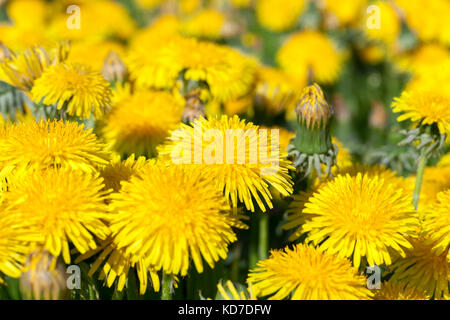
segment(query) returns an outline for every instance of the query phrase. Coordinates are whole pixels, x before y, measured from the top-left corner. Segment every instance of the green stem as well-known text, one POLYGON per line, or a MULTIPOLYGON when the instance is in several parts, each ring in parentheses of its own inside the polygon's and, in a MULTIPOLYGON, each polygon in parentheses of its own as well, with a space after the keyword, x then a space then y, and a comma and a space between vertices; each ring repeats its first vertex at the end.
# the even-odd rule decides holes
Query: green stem
POLYGON ((427 157, 424 149, 423 151, 422 149, 416 174, 416 179, 413 197, 413 204, 416 211, 418 210, 419 198, 422 185, 423 175, 424 177, 424 171, 427 161, 427 157))
POLYGON ((230 277, 233 282, 239 282, 239 266, 241 255, 241 244, 239 243, 237 243, 234 248, 233 250, 234 252, 234 257, 233 261, 231 265, 231 272, 230 277))
POLYGON ((258 238, 258 223, 257 218, 259 217, 255 214, 251 214, 250 225, 250 231, 249 252, 249 269, 253 269, 256 265, 258 260, 258 244, 257 246, 258 238))
POLYGON ((259 216, 259 231, 258 252, 258 258, 259 260, 263 260, 267 258, 268 249, 269 237, 268 235, 269 231, 268 232, 269 226, 269 218, 268 213, 261 213, 259 216))
POLYGON ((172 300, 171 288, 172 282, 172 276, 169 274, 163 273, 162 281, 162 285, 161 300, 172 300))

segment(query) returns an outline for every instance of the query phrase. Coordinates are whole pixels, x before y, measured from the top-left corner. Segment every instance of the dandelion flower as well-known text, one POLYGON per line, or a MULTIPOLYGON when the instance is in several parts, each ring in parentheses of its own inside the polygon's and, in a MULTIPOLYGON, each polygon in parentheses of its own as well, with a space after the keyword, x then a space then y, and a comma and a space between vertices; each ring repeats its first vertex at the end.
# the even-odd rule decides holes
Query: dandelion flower
POLYGON ((268 296, 274 300, 283 299, 289 296, 293 300, 352 300, 369 299, 372 294, 365 286, 365 277, 360 275, 347 259, 338 257, 303 244, 298 244, 291 249, 288 247, 283 250, 277 250, 271 251, 271 255, 268 259, 258 262, 257 267, 250 272, 248 280, 261 297, 268 296))
POLYGON ((450 153, 446 153, 448 154, 443 155, 440 159, 437 165, 439 167, 450 167, 450 153))
POLYGON ((117 290, 122 291, 127 281, 129 272, 133 272, 136 271, 140 285, 139 293, 142 295, 146 292, 148 284, 148 274, 150 275, 151 283, 155 292, 158 292, 160 288, 160 283, 158 273, 150 266, 146 267, 142 258, 136 262, 132 262, 130 256, 125 254, 125 249, 118 249, 112 238, 105 239, 100 246, 81 255, 74 262, 78 263, 94 256, 94 255, 99 254, 89 270, 88 276, 93 276, 96 271, 101 267, 101 270, 99 276, 99 280, 105 280, 107 286, 111 287, 117 279, 117 290))
POLYGON ((292 35, 282 46, 278 52, 276 58, 278 63, 284 71, 305 84, 307 78, 311 76, 316 81, 320 83, 333 83, 337 78, 341 68, 341 57, 331 41, 325 34, 315 31, 302 31, 292 35))
POLYGON ((22 52, 8 52, 11 54, 0 61, 0 68, 2 71, 0 80, 8 83, 13 86, 25 91, 30 91, 33 86, 36 79, 40 78, 44 71, 54 64, 66 60, 68 53, 68 47, 67 43, 62 43, 48 52, 42 48, 37 46, 32 47, 22 52))
POLYGON ((266 28, 273 31, 280 32, 293 28, 297 23, 300 16, 303 12, 306 6, 306 1, 302 0, 258 0, 256 6, 256 12, 259 23, 266 28))
POLYGON ((95 119, 100 118, 111 102, 111 91, 108 81, 98 72, 93 71, 85 65, 60 63, 47 69, 35 83, 31 91, 32 99, 37 103, 41 101, 47 105, 57 104, 57 109, 66 111, 71 116, 76 116, 82 119, 86 119, 93 115, 95 119))
POLYGON ((381 283, 381 289, 375 291, 374 300, 429 300, 429 297, 425 293, 418 289, 410 286, 408 286, 401 282, 389 281, 381 283))
POLYGON ((438 255, 433 248, 433 244, 426 244, 427 238, 410 238, 409 241, 413 246, 406 251, 406 256, 397 258, 389 269, 393 273, 390 281, 400 281, 408 285, 424 291, 430 296, 435 299, 442 299, 449 295, 450 262, 447 258, 449 248, 444 252, 438 255))
MULTIPOLYGON (((437 195, 441 192, 450 189, 450 167, 440 167, 428 166, 430 167, 425 167, 423 180, 419 198, 419 213, 421 214, 428 210, 430 206, 435 204, 437 200, 437 195)), ((413 175, 407 178, 409 181, 412 186, 417 176, 413 175)))
POLYGON ((263 131, 250 122, 246 123, 237 116, 232 117, 222 116, 208 120, 201 118, 188 125, 182 124, 180 128, 174 131, 170 141, 160 147, 159 152, 160 157, 177 163, 194 164, 201 164, 205 173, 214 178, 219 189, 224 191, 226 198, 230 200, 232 207, 237 207, 238 200, 244 203, 247 209, 253 211, 255 210, 253 200, 255 200, 262 211, 266 211, 266 204, 269 208, 273 207, 269 190, 269 184, 284 196, 292 194, 292 182, 287 170, 292 169, 285 153, 279 151, 279 146, 272 148, 271 141, 264 141, 263 131), (234 135, 240 143, 235 144, 234 135), (208 136, 213 132, 215 136, 208 136))
POLYGON ((41 240, 39 234, 30 229, 30 225, 28 221, 19 219, 18 216, 5 211, 5 205, 0 203, 0 285, 2 282, 1 274, 15 278, 18 278, 21 274, 23 266, 25 261, 26 255, 29 251, 29 243, 32 242, 41 240))
POLYGON ((107 164, 109 154, 104 151, 104 145, 98 141, 95 135, 91 133, 91 130, 84 130, 83 126, 77 123, 58 121, 47 121, 41 120, 37 123, 33 122, 20 123, 15 125, 10 125, 6 127, 4 136, 0 140, 0 170, 15 168, 44 169, 53 167, 70 168, 86 172, 95 172, 97 168, 107 164))
POLYGON ((73 64, 84 64, 88 66, 93 70, 99 72, 101 71, 105 60, 112 51, 116 53, 121 57, 125 55, 125 51, 123 45, 117 42, 109 41, 96 42, 80 41, 82 42, 77 42, 71 45, 70 52, 68 57, 67 62, 73 64))
POLYGON ((130 54, 128 61, 131 79, 136 81, 137 85, 143 87, 166 88, 177 88, 177 81, 180 77, 183 81, 205 82, 208 86, 212 98, 222 102, 240 97, 248 93, 253 83, 256 69, 254 61, 231 48, 190 38, 174 37, 150 51, 144 50, 136 50, 130 54))
POLYGON ((431 43, 427 44, 423 44, 413 51, 403 56, 398 59, 398 64, 401 70, 412 72, 414 74, 422 74, 431 69, 431 70, 442 67, 442 64, 448 63, 450 60, 450 53, 448 49, 444 46, 436 43, 431 43))
POLYGON ((35 28, 44 27, 45 21, 47 17, 49 9, 48 5, 46 1, 38 0, 23 0, 19 1, 12 1, 8 3, 7 10, 8 17, 13 21, 15 26, 29 28, 35 28))
POLYGON ((25 221, 30 221, 32 228, 41 234, 43 238, 42 247, 56 257, 61 255, 66 263, 70 263, 69 242, 73 244, 79 252, 83 253, 90 249, 96 248, 95 237, 104 240, 109 233, 109 229, 102 220, 107 218, 107 207, 104 202, 105 193, 101 191, 103 187, 102 179, 98 178, 98 173, 94 176, 70 170, 49 169, 47 170, 37 171, 32 174, 21 175, 19 179, 14 179, 13 185, 5 196, 5 200, 8 204, 7 213, 14 215, 25 221))
POLYGON ((49 26, 50 32, 56 39, 83 40, 99 41, 112 38, 127 39, 134 31, 136 27, 133 19, 129 16, 128 11, 123 5, 114 1, 104 0, 97 0, 95 1, 84 1, 81 3, 77 2, 80 8, 80 28, 74 27, 68 29, 68 23, 71 24, 73 20, 68 20, 68 16, 66 12, 67 7, 73 3, 73 1, 69 1, 64 4, 62 10, 53 15, 49 26))
MULTIPOLYGON (((350 164, 344 155, 340 160, 339 157, 343 149, 339 146, 338 162, 340 174, 344 176, 348 174, 352 177, 355 177, 359 174, 366 175, 371 178, 378 176, 379 178, 384 180, 395 186, 396 189, 403 189, 405 195, 411 195, 411 202, 412 200, 413 188, 414 184, 412 184, 407 179, 398 176, 395 172, 380 165, 370 166, 358 164, 350 164)), ((295 228, 295 232, 290 236, 289 240, 294 241, 300 237, 304 232, 302 228, 305 222, 311 216, 304 214, 303 210, 305 205, 317 190, 320 187, 330 180, 321 182, 317 179, 313 189, 294 195, 293 199, 286 212, 288 214, 286 223, 283 225, 283 229, 289 230, 295 228)))
POLYGON ((160 5, 163 1, 164 0, 137 0, 136 2, 140 5, 146 9, 153 9, 160 5))
POLYGON ((427 6, 423 6, 423 2, 420 0, 396 0, 395 2, 402 10, 405 16, 405 21, 408 26, 417 36, 421 41, 425 42, 438 41, 446 45, 450 44, 450 25, 447 18, 450 13, 450 3, 446 0, 437 0, 430 2, 427 6))
POLYGON ((112 148, 118 152, 129 155, 133 153, 140 155, 146 155, 151 156, 155 155, 156 147, 163 142, 168 137, 171 130, 176 129, 180 122, 183 108, 182 102, 169 92, 163 91, 139 90, 133 94, 125 95, 114 104, 112 110, 105 116, 105 124, 102 130, 103 135, 112 148))
POLYGON ((394 112, 403 112, 398 118, 398 121, 410 120, 416 124, 427 125, 436 124, 442 134, 446 134, 450 133, 450 110, 448 106, 450 103, 450 95, 443 93, 438 89, 434 90, 417 90, 403 91, 399 98, 395 98, 392 106, 394 112))
POLYGON ((220 298, 222 298, 217 300, 257 300, 256 296, 251 284, 249 284, 248 289, 238 290, 233 283, 229 280, 227 280, 225 286, 223 286, 221 282, 217 284, 218 293, 220 293, 220 298))
POLYGON ((183 30, 187 35, 201 38, 218 39, 223 36, 224 26, 226 22, 226 18, 220 11, 209 9, 200 12, 195 15, 184 23, 183 30))
POLYGON ((353 177, 347 174, 346 176, 339 175, 336 179, 321 186, 305 205, 304 214, 311 215, 302 227, 303 232, 309 232, 307 240, 320 245, 320 248, 342 257, 353 257, 354 266, 359 268, 362 257, 366 257, 369 266, 391 263, 391 257, 388 248, 391 248, 404 256, 403 248, 412 248, 405 236, 409 233, 416 232, 417 218, 413 215, 414 210, 412 206, 411 199, 402 189, 377 176, 371 177, 366 174, 353 177))
POLYGON ((322 2, 324 11, 338 21, 336 24, 340 26, 351 25, 355 23, 361 15, 364 6, 367 2, 367 0, 344 0, 336 1, 330 0, 326 0, 322 2))
POLYGON ((363 25, 363 29, 367 37, 371 40, 380 41, 389 45, 394 43, 398 37, 400 33, 401 29, 401 23, 399 18, 393 6, 389 3, 378 1, 373 4, 377 9, 379 13, 375 16, 372 10, 367 10, 366 17, 362 20, 363 25))
POLYGON ((302 84, 297 80, 279 69, 268 67, 259 67, 257 73, 257 79, 255 89, 255 101, 257 105, 265 108, 266 112, 273 114, 278 114, 285 111, 290 117, 295 119, 295 112, 294 113, 295 106, 299 99, 300 91, 306 84, 306 82, 302 84))
POLYGON ((129 256, 133 264, 141 259, 145 260, 145 266, 154 266, 156 271, 162 269, 165 273, 184 276, 187 274, 191 258, 199 274, 203 271, 202 256, 211 268, 220 259, 225 259, 228 251, 228 244, 237 240, 232 227, 237 226, 243 227, 231 213, 225 199, 221 193, 207 176, 199 170, 178 165, 170 165, 160 162, 144 167, 140 175, 131 177, 130 182, 123 182, 121 192, 112 196, 110 227, 113 233, 114 243, 118 249, 123 249, 125 256, 129 256))
POLYGON ((114 155, 108 165, 104 166, 100 171, 100 175, 104 180, 105 187, 103 188, 106 190, 113 190, 113 192, 117 192, 120 190, 122 181, 128 181, 133 175, 138 173, 141 168, 143 168, 147 161, 145 157, 138 157, 136 160, 134 153, 126 159, 122 161, 119 155, 114 155))
MULTIPOLYGON (((428 210, 424 213, 424 232, 428 235, 429 239, 427 243, 433 244, 433 248, 435 251, 436 255, 440 255, 447 250, 447 254, 450 246, 450 191, 448 188, 446 191, 442 192, 437 195, 437 202, 428 210)), ((450 262, 450 253, 447 258, 450 262)))

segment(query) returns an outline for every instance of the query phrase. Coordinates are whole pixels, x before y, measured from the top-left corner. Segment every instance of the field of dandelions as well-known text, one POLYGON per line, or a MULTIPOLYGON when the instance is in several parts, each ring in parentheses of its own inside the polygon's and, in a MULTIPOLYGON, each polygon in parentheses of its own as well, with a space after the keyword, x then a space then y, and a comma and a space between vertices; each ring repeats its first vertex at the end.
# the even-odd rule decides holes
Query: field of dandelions
POLYGON ((339 0, 0 0, 0 299, 73 299, 77 300, 168 299, 310 299, 449 300, 450 263, 450 159, 448 134, 450 129, 450 0, 395 0, 389 1, 339 0), (229 140, 228 132, 239 132, 229 140))

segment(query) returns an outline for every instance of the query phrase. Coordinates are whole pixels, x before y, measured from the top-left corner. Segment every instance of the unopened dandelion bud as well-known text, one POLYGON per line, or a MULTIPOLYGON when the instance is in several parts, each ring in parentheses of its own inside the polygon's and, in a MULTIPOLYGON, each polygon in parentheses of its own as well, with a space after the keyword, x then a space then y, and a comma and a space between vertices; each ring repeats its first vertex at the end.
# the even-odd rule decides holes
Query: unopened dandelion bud
POLYGON ((322 89, 316 84, 303 89, 300 101, 296 106, 297 122, 297 131, 296 136, 288 149, 291 155, 294 156, 294 166, 303 171, 305 175, 309 174, 313 169, 318 172, 319 178, 322 174, 321 164, 326 164, 325 174, 329 175, 332 167, 336 161, 336 149, 331 140, 330 129, 331 121, 334 115, 334 109, 329 105, 324 96, 322 89))
POLYGON ((109 82, 123 82, 127 74, 127 70, 125 65, 119 55, 115 51, 111 51, 107 56, 104 61, 101 73, 109 82))
POLYGON ((27 299, 32 299, 39 300, 43 299, 48 300, 53 300, 64 299, 68 291, 66 284, 66 274, 64 264, 54 256, 45 250, 37 250, 28 255, 25 265, 25 271, 20 278, 20 289, 23 296, 27 299))

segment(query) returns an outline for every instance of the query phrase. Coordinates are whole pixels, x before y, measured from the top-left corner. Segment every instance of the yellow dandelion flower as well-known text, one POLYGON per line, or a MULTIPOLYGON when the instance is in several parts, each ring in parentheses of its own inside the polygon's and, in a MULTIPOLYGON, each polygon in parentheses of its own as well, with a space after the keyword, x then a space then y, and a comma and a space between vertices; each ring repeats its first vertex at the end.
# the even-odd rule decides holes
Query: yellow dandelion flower
POLYGON ((30 228, 30 224, 29 221, 19 219, 19 217, 15 215, 5 211, 5 205, 0 203, 0 285, 2 282, 1 274, 3 274, 17 279, 21 274, 25 260, 26 255, 29 251, 29 243, 32 242, 41 240, 40 236, 30 228))
POLYGON ((18 1, 11 1, 8 3, 7 10, 8 17, 12 20, 15 26, 29 28, 39 28, 44 27, 45 21, 48 15, 49 9, 48 5, 45 1, 39 0, 22 0, 18 1))
POLYGON ((442 68, 442 64, 449 63, 450 61, 450 52, 445 46, 435 43, 421 44, 417 49, 398 58, 398 62, 397 63, 401 70, 412 72, 414 74, 422 74, 428 70, 432 69, 436 70, 436 68, 442 68))
POLYGON ((173 15, 161 15, 154 20, 148 27, 138 30, 133 36, 130 40, 129 46, 131 51, 140 50, 146 50, 150 51, 161 44, 163 44, 165 40, 170 38, 179 34, 181 26, 181 23, 179 18, 173 15))
POLYGON ((306 6, 306 1, 302 0, 258 0, 256 4, 256 12, 259 24, 270 30, 280 32, 293 28, 297 23, 306 6))
POLYGON ((134 22, 129 15, 125 7, 115 1, 103 0, 96 0, 94 1, 85 1, 79 3, 80 11, 80 24, 78 29, 76 26, 68 29, 67 25, 76 21, 74 20, 68 20, 68 16, 66 12, 67 7, 74 3, 70 2, 65 4, 63 11, 53 15, 51 23, 48 27, 54 38, 58 39, 81 40, 93 40, 97 41, 112 38, 117 38, 126 39, 133 33, 136 27, 134 22))
MULTIPOLYGON (((419 199, 419 211, 420 213, 425 210, 430 206, 434 204, 437 200, 437 195, 441 192, 450 189, 450 167, 426 167, 424 171, 424 175, 419 199)), ((408 180, 413 184, 416 178, 414 174, 413 176, 409 177, 408 180)))
POLYGON ((283 250, 277 250, 271 251, 271 255, 268 259, 258 262, 257 267, 250 272, 248 280, 261 297, 268 296, 274 300, 283 299, 289 296, 293 300, 344 300, 369 299, 372 294, 365 286, 365 277, 360 275, 347 259, 341 258, 318 250, 313 247, 302 244, 298 244, 291 249, 287 247, 283 250))
POLYGON ((183 14, 190 14, 197 10, 197 9, 201 7, 202 3, 202 1, 200 0, 179 0, 178 3, 179 8, 183 14))
POLYGON ((393 44, 397 39, 400 33, 401 29, 401 22, 392 4, 382 1, 378 1, 370 5, 376 6, 377 12, 376 16, 372 10, 366 10, 366 14, 365 17, 362 21, 362 27, 365 33, 369 39, 382 42, 388 44, 393 44))
POLYGON ((388 281, 381 283, 381 289, 375 291, 374 300, 429 300, 429 297, 425 293, 418 289, 410 286, 408 286, 401 282, 388 281))
POLYGON ((49 52, 40 47, 32 47, 22 52, 9 52, 10 56, 0 60, 0 68, 2 72, 0 80, 8 83, 13 86, 25 91, 30 91, 33 86, 36 79, 40 78, 43 72, 53 64, 66 60, 68 53, 68 46, 66 43, 62 43, 49 52))
MULTIPOLYGON (((246 96, 236 99, 227 101, 223 105, 225 114, 230 116, 243 114, 247 112, 247 114, 252 113, 253 111, 254 96, 251 90, 246 96)), ((221 110, 221 104, 216 101, 210 101, 205 107, 205 114, 209 117, 214 117, 222 114, 220 108, 221 110), (211 105, 213 106, 212 110, 215 112, 208 112, 211 105)))
POLYGON ((35 26, 18 26, 4 23, 0 23, 0 41, 10 48, 14 50, 25 50, 30 47, 42 45, 46 46, 50 45, 54 42, 51 37, 47 29, 43 27, 39 28, 35 26))
POLYGON ((162 4, 164 0, 137 0, 136 2, 141 6, 144 8, 149 9, 153 9, 157 7, 161 4, 162 4))
POLYGON ((272 114, 277 114, 283 111, 286 111, 288 118, 296 119, 295 106, 298 101, 301 90, 306 84, 301 82, 282 71, 278 69, 270 67, 260 67, 257 71, 257 77, 255 89, 255 103, 260 106, 264 107, 266 111, 272 114))
POLYGON ((117 42, 112 41, 94 42, 80 41, 71 45, 70 52, 68 57, 67 62, 73 64, 83 64, 89 66, 93 70, 99 72, 101 71, 105 60, 110 53, 110 52, 114 52, 123 58, 125 54, 124 46, 117 42))
POLYGON ((248 289, 240 290, 238 291, 233 283, 232 283, 229 279, 224 287, 220 281, 217 285, 218 292, 220 293, 222 299, 218 299, 221 300, 257 300, 256 297, 255 293, 251 284, 249 284, 248 289))
POLYGON ((142 174, 131 178, 129 182, 123 182, 121 192, 112 196, 110 227, 114 236, 114 241, 118 249, 124 249, 124 254, 131 257, 132 264, 143 258, 146 266, 151 265, 157 270, 163 269, 164 273, 184 276, 187 274, 191 258, 199 274, 203 271, 202 256, 211 268, 220 259, 225 259, 228 251, 228 244, 237 240, 232 226, 244 227, 231 212, 222 194, 205 174, 200 170, 177 165, 169 165, 165 163, 154 163, 142 169, 142 174))
POLYGON ((121 153, 129 155, 133 153, 137 155, 155 155, 156 147, 163 142, 168 137, 171 130, 176 129, 180 122, 183 109, 183 104, 175 96, 168 92, 164 91, 140 90, 131 95, 126 95, 115 104, 112 109, 105 117, 105 124, 102 130, 103 135, 113 149, 121 153))
MULTIPOLYGON (((404 190, 404 194, 412 199, 414 183, 412 183, 407 179, 397 176, 396 172, 393 171, 380 165, 370 166, 358 164, 352 164, 347 162, 344 156, 340 163, 339 154, 338 155, 339 172, 342 176, 349 175, 354 178, 359 175, 357 174, 366 175, 371 178, 376 177, 385 181, 389 181, 389 184, 393 185, 395 189, 400 189, 404 190)), ((312 189, 298 194, 294 195, 293 200, 286 211, 287 215, 287 220, 283 227, 284 230, 295 229, 294 233, 290 236, 289 241, 294 241, 305 233, 302 228, 306 220, 310 219, 310 215, 303 212, 305 205, 317 190, 320 187, 329 181, 329 180, 321 182, 317 179, 312 189)), ((340 154, 342 149, 338 150, 340 154)))
POLYGON ((188 38, 175 37, 149 52, 144 50, 137 50, 131 53, 128 60, 128 65, 131 79, 136 80, 137 86, 161 88, 176 88, 178 79, 181 74, 185 81, 203 81, 207 83, 213 99, 222 102, 244 96, 250 90, 254 80, 255 70, 255 62, 231 48, 211 43, 188 38))
POLYGON ((416 124, 429 125, 436 124, 442 134, 446 134, 450 133, 450 110, 448 106, 450 103, 450 95, 442 92, 438 89, 434 90, 417 90, 403 91, 399 98, 394 98, 392 105, 394 112, 403 112, 398 118, 398 121, 410 120, 416 124))
POLYGON ((386 48, 379 44, 374 43, 376 44, 370 44, 364 48, 360 49, 359 54, 362 60, 370 64, 376 64, 382 62, 387 56, 387 52, 386 48))
POLYGON ((336 145, 338 149, 337 162, 339 169, 347 168, 351 166, 352 166, 352 156, 350 150, 344 146, 344 144, 335 137, 332 137, 332 143, 336 145))
POLYGON ((312 75, 312 78, 319 83, 333 83, 337 78, 341 68, 341 63, 342 59, 329 38, 325 34, 315 31, 302 31, 292 35, 287 42, 283 44, 277 54, 277 61, 281 67, 287 73, 294 77, 305 84, 307 78, 312 75))
POLYGON ((215 118, 207 120, 201 117, 189 125, 182 124, 180 128, 172 133, 172 141, 168 142, 159 148, 159 157, 179 163, 201 164, 204 172, 213 177, 218 188, 224 191, 226 198, 231 201, 232 207, 237 207, 238 200, 244 203, 247 209, 253 212, 255 208, 253 200, 255 200, 262 211, 266 211, 266 204, 269 208, 273 207, 269 190, 269 184, 284 196, 292 194, 292 182, 287 170, 294 168, 286 158, 287 154, 280 151, 278 145, 274 147, 269 139, 264 140, 263 132, 268 133, 252 123, 241 120, 238 116, 228 117, 224 115, 220 118, 215 118), (242 143, 235 143, 235 138, 242 143))
POLYGON ((268 135, 270 140, 271 129, 272 130, 278 130, 279 143, 281 152, 285 152, 291 140, 291 139, 295 137, 295 132, 290 131, 284 128, 276 126, 268 127, 264 126, 260 126, 261 129, 265 129, 268 130, 268 135))
POLYGON ((323 1, 323 8, 325 11, 327 13, 337 20, 337 25, 342 26, 355 24, 354 23, 358 20, 362 14, 364 7, 368 0, 342 0, 338 1, 328 0, 323 1))
POLYGON ((405 16, 405 22, 410 27, 420 40, 424 42, 437 41, 447 45, 450 44, 450 24, 447 18, 450 13, 450 3, 446 0, 436 0, 429 2, 428 6, 423 6, 423 2, 420 0, 395 0, 396 4, 401 8, 405 16))
POLYGON ((117 192, 120 190, 122 181, 128 181, 134 175, 138 173, 141 168, 143 168, 147 161, 145 157, 138 157, 136 160, 134 153, 126 159, 122 161, 120 155, 113 156, 109 164, 104 167, 99 171, 100 175, 104 180, 104 190, 112 190, 113 192, 117 192))
POLYGON ((146 292, 148 284, 148 275, 149 273, 152 286, 155 292, 158 292, 160 288, 160 283, 158 273, 151 266, 145 267, 143 259, 140 259, 136 262, 132 262, 130 256, 125 255, 125 249, 117 249, 117 247, 112 240, 112 238, 108 238, 98 247, 79 256, 75 261, 76 264, 87 259, 92 257, 98 253, 100 253, 89 270, 88 276, 93 276, 96 271, 101 267, 101 270, 99 276, 99 280, 106 280, 106 286, 111 287, 117 279, 117 290, 122 291, 126 284, 129 272, 135 272, 131 269, 135 268, 137 273, 140 285, 139 293, 142 295, 146 292))
POLYGON ((433 249, 436 255, 440 255, 447 250, 448 255, 447 257, 450 262, 450 254, 448 249, 450 246, 450 191, 448 188, 446 191, 442 192, 437 195, 437 202, 428 210, 424 213, 424 231, 428 236, 429 238, 426 243, 433 244, 433 249))
POLYGON ((439 255, 433 250, 433 244, 426 244, 426 239, 422 238, 410 238, 409 241, 412 245, 412 248, 408 249, 405 257, 400 257, 394 262, 390 268, 392 273, 391 281, 400 281, 408 285, 424 291, 430 296, 435 299, 442 299, 449 296, 450 266, 450 261, 446 258, 449 249, 439 255))
POLYGON ((107 207, 104 202, 105 193, 101 191, 103 187, 102 179, 98 178, 98 174, 94 175, 85 174, 70 170, 48 169, 49 170, 36 171, 32 174, 21 175, 19 179, 15 179, 9 191, 4 195, 8 206, 6 210, 10 214, 14 214, 24 221, 30 221, 32 228, 41 234, 44 239, 42 244, 43 248, 47 250, 55 257, 62 255, 65 262, 70 263, 69 241, 73 244, 79 252, 83 253, 90 249, 96 248, 95 236, 104 240, 109 233, 109 229, 102 220, 107 218, 107 207))
POLYGON ((440 159, 437 165, 439 167, 450 167, 450 153, 446 153, 448 154, 443 155, 440 159))
POLYGON ((309 232, 307 240, 317 244, 321 243, 321 249, 326 250, 341 257, 353 257, 354 266, 359 268, 362 257, 366 257, 369 266, 391 263, 391 257, 388 248, 392 248, 403 256, 405 251, 400 247, 410 248, 411 246, 405 237, 409 233, 416 231, 417 219, 414 214, 414 209, 411 202, 411 198, 406 195, 402 189, 377 176, 371 177, 366 174, 353 177, 347 174, 346 176, 339 175, 335 180, 325 184, 318 189, 305 205, 304 214, 311 215, 302 227, 304 233, 309 232))
POLYGON ((97 140, 96 136, 77 123, 58 121, 47 121, 41 120, 37 123, 33 122, 22 123, 7 126, 3 136, 0 140, 0 171, 9 170, 12 168, 19 168, 44 169, 53 167, 70 168, 90 173, 96 171, 98 167, 106 165, 109 154, 104 151, 104 145, 97 140))
POLYGON ((76 116, 83 119, 86 119, 93 115, 95 119, 100 118, 111 103, 111 91, 108 81, 98 72, 93 71, 85 65, 60 63, 47 69, 35 83, 31 91, 32 99, 37 103, 41 101, 47 105, 57 104, 57 109, 66 111, 71 116, 76 116))
POLYGON ((218 39, 223 36, 224 27, 226 20, 224 14, 219 11, 211 9, 207 9, 199 12, 185 22, 182 28, 184 33, 188 34, 187 35, 201 38, 218 39))

